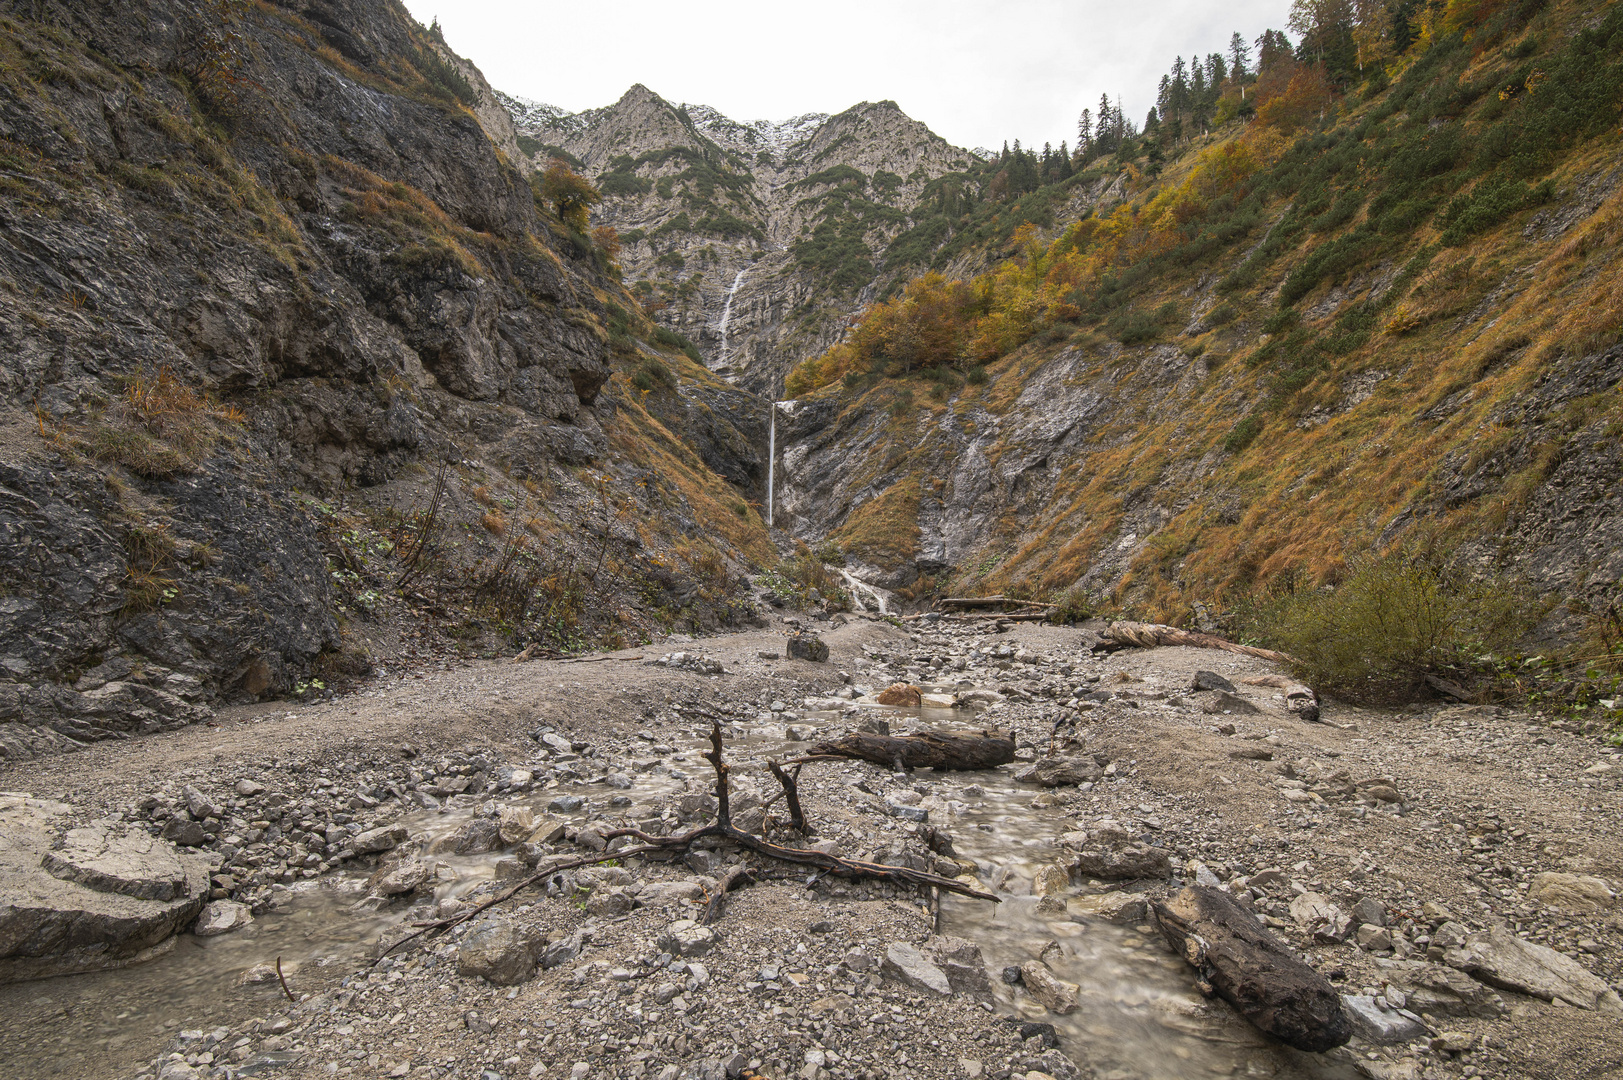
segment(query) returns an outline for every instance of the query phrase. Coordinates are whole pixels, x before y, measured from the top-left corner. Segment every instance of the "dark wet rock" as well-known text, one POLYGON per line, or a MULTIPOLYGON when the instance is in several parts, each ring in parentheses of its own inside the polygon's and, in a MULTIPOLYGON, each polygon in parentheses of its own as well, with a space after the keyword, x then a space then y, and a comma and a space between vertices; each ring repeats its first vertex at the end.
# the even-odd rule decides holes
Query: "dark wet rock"
POLYGON ((534 976, 537 963, 537 942, 531 932, 504 918, 486 918, 475 925, 458 945, 456 962, 458 974, 465 976, 480 976, 497 985, 508 986, 521 984, 534 976))
POLYGON ((1302 1051, 1322 1052, 1347 1043, 1354 1028, 1329 980, 1302 961, 1231 895, 1213 887, 1187 887, 1166 901, 1153 905, 1166 942, 1198 972, 1202 991, 1222 997, 1257 1028, 1302 1051))
POLYGON ((1163 849, 1143 844, 1129 844, 1121 847, 1090 848, 1079 852, 1069 868, 1076 874, 1108 881, 1168 877, 1172 871, 1169 853, 1163 849))
POLYGON ((788 658, 816 662, 827 662, 829 655, 828 647, 821 639, 812 634, 800 633, 788 637, 786 647, 788 658))
POLYGON ((1039 759, 1031 766, 1018 772, 1014 778, 1017 782, 1041 785, 1045 787, 1074 786, 1098 781, 1103 775, 1103 771, 1092 758, 1076 757, 1046 757, 1039 759))

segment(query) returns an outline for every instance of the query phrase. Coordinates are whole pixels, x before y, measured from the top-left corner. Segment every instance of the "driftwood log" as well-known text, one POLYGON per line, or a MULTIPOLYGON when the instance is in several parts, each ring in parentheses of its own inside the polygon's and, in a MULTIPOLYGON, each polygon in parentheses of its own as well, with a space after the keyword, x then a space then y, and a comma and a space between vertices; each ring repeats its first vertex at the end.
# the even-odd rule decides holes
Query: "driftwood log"
POLYGON ((802 761, 830 758, 860 759, 884 766, 911 768, 929 767, 940 770, 973 770, 993 768, 1013 761, 1016 747, 1012 733, 985 731, 980 736, 941 732, 929 732, 904 736, 891 736, 863 733, 854 733, 812 746, 802 761))
POLYGON ((943 611, 1011 605, 1018 607, 1048 609, 1052 608, 1056 605, 1029 601, 1016 600, 1000 595, 977 597, 946 598, 939 601, 937 607, 943 611))
POLYGON ((1234 643, 1214 635, 1185 630, 1166 625, 1126 621, 1112 622, 1102 635, 1103 641, 1094 647, 1094 651, 1111 651, 1125 647, 1187 646, 1216 649, 1284 663, 1294 663, 1294 657, 1277 651, 1234 643))
MULTIPOLYGON (((963 881, 909 868, 836 857, 817 850, 794 848, 774 843, 733 826, 730 814, 730 766, 725 762, 720 724, 715 722, 711 734, 712 749, 704 754, 716 773, 714 793, 718 805, 715 821, 678 836, 658 837, 633 828, 614 830, 603 835, 613 849, 613 841, 623 837, 639 840, 638 844, 562 862, 553 862, 481 904, 448 918, 417 923, 418 930, 381 950, 374 964, 409 941, 423 936, 436 937, 563 870, 615 860, 646 853, 687 851, 698 839, 716 838, 774 859, 819 868, 826 873, 843 878, 903 882, 999 903, 999 897, 973 888, 963 881)), ((772 762, 771 770, 780 783, 792 816, 804 832, 804 816, 798 797, 798 767, 791 772, 772 762)), ((719 916, 726 892, 755 880, 740 868, 724 876, 706 906, 703 918, 708 922, 719 916)), ((1007 742, 1009 756, 1002 761, 1012 760, 1013 744, 1011 736, 1007 742)))
POLYGON ((1287 709, 1307 721, 1319 721, 1321 717, 1319 705, 1316 693, 1311 687, 1285 676, 1270 674, 1239 680, 1246 685, 1274 687, 1283 691, 1287 709))
POLYGON ((1351 1020, 1342 1008, 1338 993, 1325 977, 1299 959, 1231 895, 1216 888, 1193 886, 1153 906, 1165 940, 1198 972, 1202 992, 1222 997, 1258 1029, 1299 1050, 1321 1053, 1345 1044, 1353 1033, 1351 1020))

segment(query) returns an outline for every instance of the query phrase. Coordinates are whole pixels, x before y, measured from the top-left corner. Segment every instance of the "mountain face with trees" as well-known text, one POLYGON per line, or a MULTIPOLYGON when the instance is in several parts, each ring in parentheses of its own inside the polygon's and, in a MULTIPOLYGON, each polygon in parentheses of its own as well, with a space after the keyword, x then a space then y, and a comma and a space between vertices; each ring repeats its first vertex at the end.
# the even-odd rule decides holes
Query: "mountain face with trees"
POLYGON ((832 344, 861 305, 912 277, 951 238, 963 201, 979 198, 987 162, 942 140, 889 102, 863 103, 835 116, 805 115, 782 125, 737 123, 704 106, 675 106, 639 84, 611 106, 578 114, 507 98, 523 148, 538 169, 560 159, 596 185, 604 197, 596 218, 616 233, 619 265, 639 302, 660 324, 691 339, 708 362, 758 393, 775 393, 791 364, 832 344))
POLYGON ((738 571, 771 555, 760 518, 746 502, 763 484, 763 421, 752 399, 711 376, 641 313, 583 227, 583 191, 530 175, 508 116, 477 71, 395 3, 362 0, 70 3, 0 2, 0 292, 4 442, 0 461, 0 754, 12 755, 194 722, 215 702, 321 692, 368 669, 369 642, 402 636, 431 651, 554 650, 742 619, 738 571))
POLYGON ((1069 178, 1028 177, 991 202, 982 243, 1007 257, 977 276, 928 272, 865 312, 845 338, 790 373, 786 393, 796 398, 782 473, 797 536, 833 540, 878 579, 921 596, 940 590, 1071 594, 1079 605, 1116 604, 1178 624, 1265 594, 1337 582, 1367 554, 1402 546, 1522 582, 1547 630, 1580 630, 1607 612, 1623 574, 1623 502, 1619 493, 1623 309, 1619 270, 1623 12, 1542 0, 1477 0, 1425 6, 1298 2, 1288 28, 1173 64, 1142 127, 1107 102, 1083 114, 1069 178))

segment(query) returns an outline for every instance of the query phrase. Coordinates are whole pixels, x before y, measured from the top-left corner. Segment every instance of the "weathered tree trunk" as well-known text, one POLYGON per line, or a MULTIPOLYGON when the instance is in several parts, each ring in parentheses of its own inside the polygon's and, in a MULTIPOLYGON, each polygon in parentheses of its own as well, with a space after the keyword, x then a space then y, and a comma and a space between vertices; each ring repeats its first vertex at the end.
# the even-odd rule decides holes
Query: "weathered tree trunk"
POLYGON ((1167 625, 1123 621, 1111 623, 1103 634, 1105 648, 1173 646, 1188 646, 1217 649, 1290 664, 1294 658, 1277 651, 1234 643, 1213 635, 1180 629, 1167 625))
POLYGON ((1016 747, 1012 734, 987 731, 980 736, 933 732, 894 737, 863 733, 853 733, 832 741, 816 744, 809 749, 807 758, 830 756, 861 759, 885 766, 895 765, 898 761, 907 768, 931 767, 936 769, 971 770, 992 768, 1013 761, 1016 747))
POLYGON ((1190 886, 1154 908, 1166 941, 1198 971, 1202 991, 1222 997, 1258 1029, 1299 1050, 1321 1053, 1347 1043, 1353 1032, 1351 1021, 1342 1008, 1340 997, 1325 977, 1302 961, 1229 894, 1213 887, 1190 886))
POLYGON ((1011 605, 1018 607, 1049 609, 1056 605, 1030 601, 1014 600, 1001 595, 977 597, 946 598, 939 601, 937 606, 941 611, 1011 605))

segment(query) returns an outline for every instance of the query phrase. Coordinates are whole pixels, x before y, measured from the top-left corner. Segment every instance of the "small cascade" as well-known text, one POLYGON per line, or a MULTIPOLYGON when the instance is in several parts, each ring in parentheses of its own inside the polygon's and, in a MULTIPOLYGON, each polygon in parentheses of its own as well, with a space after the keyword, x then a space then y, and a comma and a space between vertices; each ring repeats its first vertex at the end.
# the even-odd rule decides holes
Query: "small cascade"
POLYGON ((839 568, 838 572, 847 584, 852 597, 853 604, 861 611, 876 610, 879 614, 886 615, 890 614, 887 603, 891 594, 856 577, 847 569, 839 568))
POLYGON ((748 265, 740 268, 726 295, 723 311, 718 326, 720 337, 720 344, 716 368, 722 368, 728 365, 730 348, 728 338, 730 320, 734 297, 749 269, 748 265))

